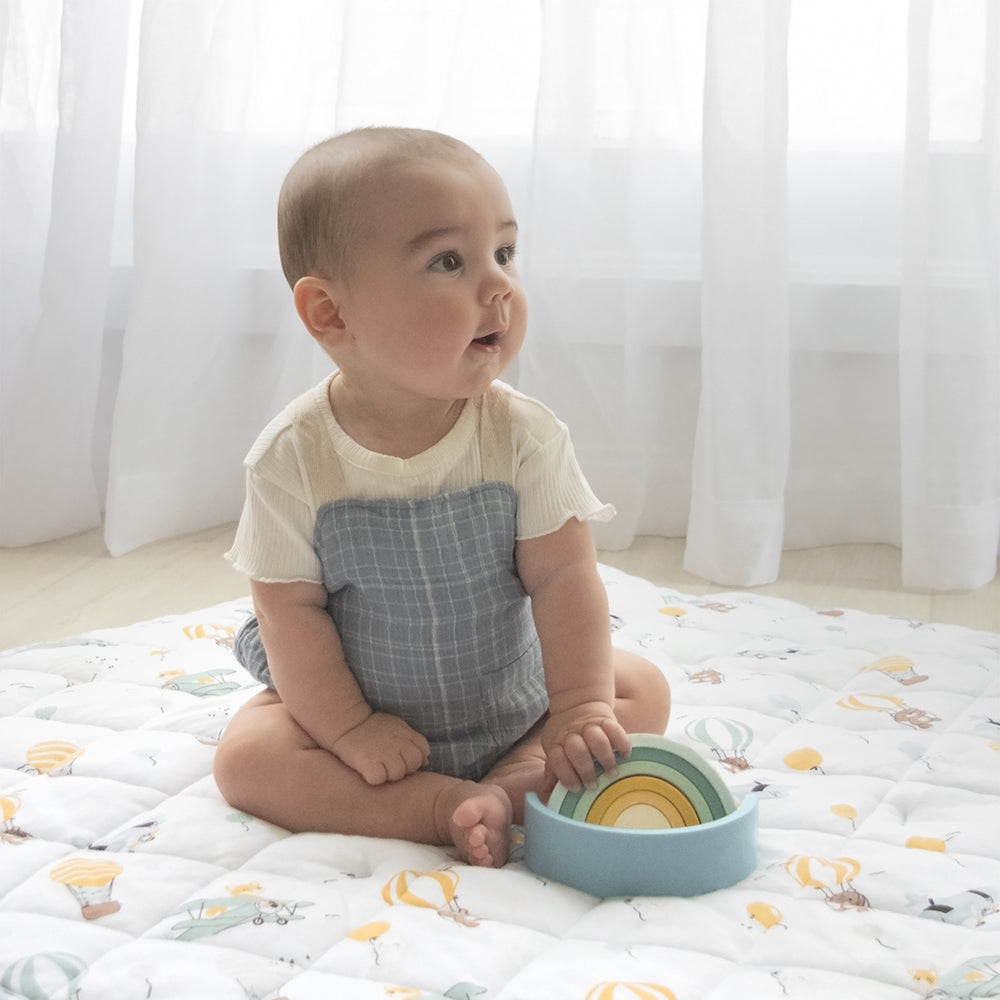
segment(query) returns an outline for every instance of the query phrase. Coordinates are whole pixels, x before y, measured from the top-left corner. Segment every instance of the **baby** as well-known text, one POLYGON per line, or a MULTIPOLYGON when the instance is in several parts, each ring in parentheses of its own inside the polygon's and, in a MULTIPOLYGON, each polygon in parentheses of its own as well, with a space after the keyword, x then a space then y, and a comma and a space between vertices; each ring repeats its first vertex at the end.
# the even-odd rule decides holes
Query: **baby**
POLYGON ((575 790, 596 780, 595 761, 610 773, 631 748, 627 732, 664 732, 669 714, 669 686, 653 663, 611 646, 608 608, 587 521, 614 515, 593 495, 576 462, 566 429, 545 407, 496 380, 517 355, 526 333, 526 299, 515 264, 517 225, 503 182, 486 161, 454 137, 417 129, 373 128, 342 134, 311 149, 296 162, 282 186, 277 213, 282 264, 301 322, 337 367, 334 373, 285 409, 263 432, 247 457, 247 499, 229 560, 250 577, 255 614, 237 637, 237 657, 266 686, 237 713, 223 735, 214 766, 218 785, 231 805, 295 831, 325 831, 453 845, 468 863, 499 867, 507 861, 511 822, 522 822, 525 793, 547 794, 558 780, 575 790))

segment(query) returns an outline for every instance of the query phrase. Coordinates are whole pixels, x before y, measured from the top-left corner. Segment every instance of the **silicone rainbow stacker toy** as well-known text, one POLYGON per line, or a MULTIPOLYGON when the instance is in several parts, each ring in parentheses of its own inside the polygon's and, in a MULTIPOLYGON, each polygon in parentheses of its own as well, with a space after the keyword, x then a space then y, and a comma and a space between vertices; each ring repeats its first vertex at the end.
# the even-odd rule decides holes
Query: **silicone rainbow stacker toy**
POLYGON ((665 895, 694 896, 725 887, 747 876, 755 868, 757 853, 757 799, 749 795, 739 807, 719 775, 691 749, 658 735, 634 734, 631 755, 620 761, 617 775, 600 773, 595 787, 574 792, 558 784, 545 806, 533 792, 526 797, 525 826, 525 862, 536 873, 598 896, 665 895))

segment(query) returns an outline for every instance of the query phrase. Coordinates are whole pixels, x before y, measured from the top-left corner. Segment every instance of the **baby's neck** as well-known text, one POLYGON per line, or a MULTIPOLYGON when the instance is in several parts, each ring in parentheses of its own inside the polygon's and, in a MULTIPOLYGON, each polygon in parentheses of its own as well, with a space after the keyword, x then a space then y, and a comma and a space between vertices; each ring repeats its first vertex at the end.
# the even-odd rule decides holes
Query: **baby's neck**
POLYGON ((427 451, 445 437, 454 427, 464 409, 466 400, 400 399, 381 399, 374 401, 368 394, 355 394, 342 375, 337 375, 330 384, 329 398, 335 419, 345 433, 360 446, 372 452, 407 459, 427 451))

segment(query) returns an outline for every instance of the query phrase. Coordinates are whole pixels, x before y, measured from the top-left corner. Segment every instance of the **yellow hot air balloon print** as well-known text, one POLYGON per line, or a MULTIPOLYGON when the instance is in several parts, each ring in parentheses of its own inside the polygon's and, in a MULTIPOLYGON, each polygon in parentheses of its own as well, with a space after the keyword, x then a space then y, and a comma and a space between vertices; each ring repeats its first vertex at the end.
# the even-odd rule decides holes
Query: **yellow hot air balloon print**
POLYGON ((667 987, 657 984, 641 982, 612 981, 600 983, 588 992, 585 1000, 676 1000, 675 994, 667 987))
POLYGON ((907 705, 901 698, 881 693, 863 692, 840 699, 836 704, 840 707, 856 711, 887 712, 895 722, 917 729, 924 730, 930 729, 940 718, 924 710, 907 705))
POLYGON ((911 685, 928 680, 927 675, 920 675, 916 673, 914 661, 905 656, 893 655, 881 658, 861 668, 861 672, 880 672, 903 685, 911 685))
POLYGON ((809 771, 816 771, 822 773, 822 766, 823 758, 819 751, 809 747, 804 747, 791 752, 784 757, 783 763, 791 769, 804 772, 809 771))
POLYGON ((373 941, 384 934, 389 930, 391 925, 385 921, 377 921, 361 925, 346 936, 351 940, 363 943, 373 941))
POLYGON ((814 888, 820 891, 828 905, 840 911, 849 909, 866 910, 870 908, 869 900, 853 886, 853 880, 861 871, 861 865, 854 859, 840 857, 833 859, 812 856, 796 855, 789 859, 783 867, 803 888, 814 888))
POLYGON ((6 843, 14 845, 21 844, 32 836, 14 824, 13 820, 21 806, 21 798, 14 794, 0 797, 0 816, 3 826, 0 832, 0 840, 6 843))
POLYGON ((346 937, 350 940, 371 945, 376 964, 380 964, 380 957, 376 941, 390 930, 391 925, 385 921, 374 921, 363 925, 350 932, 346 937))
POLYGON ((117 912, 121 907, 119 903, 111 898, 114 880, 124 869, 115 861, 104 859, 95 860, 85 857, 69 858, 49 871, 51 880, 67 887, 77 900, 85 919, 94 920, 117 912))
POLYGON ((70 774, 73 762, 83 754, 83 749, 69 742, 57 740, 36 743, 26 751, 26 763, 18 769, 32 773, 54 777, 70 774))
POLYGON ((460 876, 450 867, 436 871, 424 872, 413 870, 404 870, 393 876, 382 889, 382 897, 389 905, 403 905, 434 910, 441 916, 470 927, 478 926, 478 921, 471 917, 467 911, 458 905, 456 894, 460 876))
POLYGON ((10 824, 21 805, 21 799, 15 795, 0 797, 0 814, 5 828, 10 828, 10 824))
POLYGON ((851 824, 852 828, 856 828, 855 823, 858 814, 856 808, 849 804, 835 804, 829 808, 832 813, 840 818, 848 820, 851 824))
POLYGON ((919 849, 936 852, 945 853, 947 845, 945 839, 928 837, 913 836, 908 838, 905 844, 907 848, 919 849))
POLYGON ((750 916, 768 930, 776 926, 782 926, 783 913, 772 904, 761 901, 752 902, 747 905, 747 910, 750 916))
POLYGON ((382 895, 384 901, 391 905, 401 904, 423 908, 438 909, 451 903, 454 899, 459 882, 459 877, 452 868, 446 868, 438 871, 424 872, 413 870, 405 870, 398 873, 383 886, 382 895))

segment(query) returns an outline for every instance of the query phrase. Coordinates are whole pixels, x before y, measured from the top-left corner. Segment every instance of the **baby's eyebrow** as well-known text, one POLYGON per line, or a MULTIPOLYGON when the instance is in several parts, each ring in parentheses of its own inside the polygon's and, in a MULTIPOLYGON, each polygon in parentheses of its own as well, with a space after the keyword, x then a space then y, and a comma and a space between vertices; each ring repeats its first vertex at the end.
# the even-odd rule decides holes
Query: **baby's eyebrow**
MULTIPOLYGON (((462 232, 461 227, 453 226, 444 226, 427 229, 421 232, 407 243, 407 250, 411 252, 418 252, 428 244, 438 240, 458 235, 462 232)), ((497 233, 501 233, 507 230, 512 230, 516 233, 518 229, 516 220, 509 219, 502 222, 498 227, 497 233)))
POLYGON ((457 227, 438 227, 423 231, 407 243, 407 249, 412 252, 418 251, 428 244, 444 238, 458 234, 461 230, 457 227))

